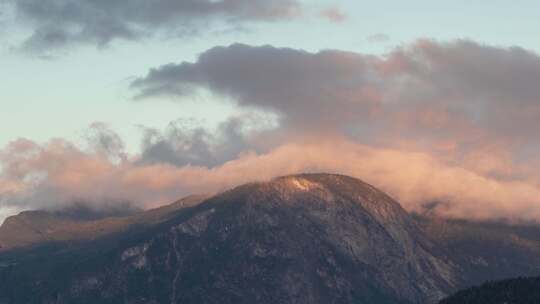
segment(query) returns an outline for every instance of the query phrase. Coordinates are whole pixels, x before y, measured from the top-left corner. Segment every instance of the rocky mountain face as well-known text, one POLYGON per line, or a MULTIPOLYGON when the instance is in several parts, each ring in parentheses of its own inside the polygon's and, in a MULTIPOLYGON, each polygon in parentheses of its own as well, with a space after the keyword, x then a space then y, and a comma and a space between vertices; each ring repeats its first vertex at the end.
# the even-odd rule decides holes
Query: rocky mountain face
POLYGON ((459 287, 477 285, 487 281, 499 280, 524 276, 538 276, 540 272, 540 226, 529 224, 511 224, 499 222, 473 222, 461 220, 451 220, 435 218, 416 217, 417 223, 430 239, 434 240, 442 250, 446 252, 452 260, 454 264, 459 266, 460 277, 464 278, 465 282, 459 287))
POLYGON ((484 278, 496 275, 502 277, 519 275, 529 262, 529 271, 540 265, 536 231, 502 228, 499 234, 490 233, 492 227, 410 215, 388 196, 369 185, 350 177, 326 174, 307 174, 278 178, 268 182, 247 184, 209 198, 193 197, 170 206, 125 217, 117 217, 73 223, 70 227, 54 216, 42 225, 23 214, 7 220, 0 230, 0 303, 288 303, 434 303, 460 288, 480 283, 484 278), (499 243, 505 250, 496 255, 480 249, 488 244, 494 248, 499 243), (18 228, 25 232, 16 237, 18 228), (522 261, 515 261, 516 256, 523 257, 522 261))
POLYGON ((62 211, 25 211, 16 216, 8 217, 0 228, 0 252, 20 248, 38 245, 46 243, 90 240, 131 229, 137 226, 151 226, 174 217, 176 211, 198 204, 208 197, 201 195, 194 195, 182 199, 170 205, 144 212, 135 213, 121 216, 117 215, 107 216, 85 208, 69 209, 68 212, 62 211))

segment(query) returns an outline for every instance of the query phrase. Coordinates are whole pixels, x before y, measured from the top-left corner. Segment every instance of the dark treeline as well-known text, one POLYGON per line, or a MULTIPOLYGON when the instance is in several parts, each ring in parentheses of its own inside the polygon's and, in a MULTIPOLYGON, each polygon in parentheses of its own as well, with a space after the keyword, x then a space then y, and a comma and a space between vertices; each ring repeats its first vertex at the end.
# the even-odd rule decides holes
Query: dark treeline
POLYGON ((459 292, 441 301, 440 304, 483 304, 487 303, 492 304, 536 304, 540 303, 540 277, 535 277, 533 278, 519 278, 493 282, 487 282, 480 286, 467 289, 459 292))

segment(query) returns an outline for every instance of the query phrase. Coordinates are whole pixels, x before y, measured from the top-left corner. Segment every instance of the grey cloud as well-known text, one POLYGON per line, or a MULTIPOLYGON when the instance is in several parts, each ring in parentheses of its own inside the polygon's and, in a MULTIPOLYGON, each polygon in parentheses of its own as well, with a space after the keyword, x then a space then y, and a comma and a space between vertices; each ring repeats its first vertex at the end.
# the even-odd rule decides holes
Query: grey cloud
MULTIPOLYGON (((423 39, 410 47, 398 49, 386 60, 381 64, 387 84, 384 92, 393 92, 385 97, 393 106, 395 111, 411 110, 419 112, 423 109, 445 111, 448 123, 470 124, 472 128, 481 129, 499 138, 533 141, 537 140, 535 134, 540 125, 540 87, 536 84, 540 76, 540 58, 537 54, 518 47, 504 48, 483 45, 470 41, 459 41, 451 43, 438 43, 423 39)), ((446 126, 445 128, 464 131, 458 127, 446 126)))
POLYGON ((148 128, 144 129, 144 134, 142 142, 142 150, 139 163, 144 165, 165 163, 174 165, 180 167, 189 165, 194 166, 213 167, 221 165, 225 162, 236 158, 243 152, 256 149, 253 144, 248 141, 251 134, 247 134, 244 130, 247 124, 252 123, 252 117, 233 117, 219 124, 216 130, 208 130, 207 128, 200 126, 195 122, 191 120, 182 120, 171 122, 166 130, 162 131, 148 128))
POLYGON ((280 114, 284 124, 295 128, 326 129, 347 121, 362 119, 369 115, 369 111, 379 102, 378 97, 372 94, 372 90, 378 86, 370 57, 357 54, 337 51, 325 51, 315 54, 287 48, 280 49, 269 46, 255 47, 238 44, 227 47, 217 47, 209 50, 201 55, 196 63, 170 64, 151 70, 147 76, 134 81, 131 86, 138 90, 138 98, 145 98, 160 95, 172 95, 189 96, 199 88, 208 89, 233 99, 241 106, 271 111, 280 114))
POLYGON ((88 130, 83 135, 87 142, 90 150, 107 157, 113 161, 125 161, 126 157, 125 146, 122 138, 115 132, 109 128, 107 124, 100 122, 95 122, 89 126, 88 130))
POLYGON ((265 129, 260 127, 264 119, 255 113, 240 113, 218 124, 215 129, 209 129, 192 120, 180 120, 171 122, 165 130, 143 128, 141 153, 130 154, 126 152, 122 138, 105 124, 100 122, 91 124, 82 134, 82 142, 76 143, 63 139, 53 139, 45 143, 39 143, 25 139, 18 139, 0 149, 0 214, 7 208, 15 212, 27 209, 42 209, 73 212, 89 215, 107 214, 132 211, 138 208, 154 206, 158 204, 168 203, 182 196, 199 192, 214 191, 218 188, 206 188, 202 182, 197 190, 190 188, 189 182, 183 186, 170 181, 162 185, 161 178, 167 179, 166 171, 178 173, 186 170, 188 175, 215 170, 227 163, 242 158, 243 153, 258 153, 262 151, 251 137, 255 134, 260 135, 265 129), (133 185, 131 180, 148 171, 153 171, 148 176, 156 176, 156 180, 143 184, 133 185), (256 121, 260 126, 253 126, 256 121))
POLYGON ((395 144, 399 141, 407 141, 430 146, 469 150, 488 145, 511 145, 520 149, 538 142, 536 132, 540 127, 540 87, 536 84, 540 76, 540 57, 536 54, 518 47, 504 48, 488 46, 465 40, 444 43, 428 40, 420 40, 412 44, 397 48, 387 54, 379 56, 329 50, 313 53, 298 50, 268 46, 256 47, 238 44, 213 48, 201 54, 196 62, 171 63, 151 70, 147 75, 134 81, 132 85, 139 99, 166 95, 189 96, 201 88, 225 96, 245 108, 256 108, 275 113, 280 117, 281 128, 289 132, 342 134, 346 132, 365 142, 383 142, 395 144))
POLYGON ((17 21, 29 27, 33 32, 21 47, 25 50, 33 52, 40 52, 53 50, 76 44, 86 44, 103 47, 115 40, 134 40, 157 34, 172 35, 191 35, 216 24, 232 25, 241 23, 257 21, 270 21, 293 18, 301 15, 301 4, 295 0, 279 0, 275 1, 253 0, 161 0, 154 1, 138 0, 113 1, 103 0, 83 0, 79 1, 63 0, 8 0, 17 14, 17 21))

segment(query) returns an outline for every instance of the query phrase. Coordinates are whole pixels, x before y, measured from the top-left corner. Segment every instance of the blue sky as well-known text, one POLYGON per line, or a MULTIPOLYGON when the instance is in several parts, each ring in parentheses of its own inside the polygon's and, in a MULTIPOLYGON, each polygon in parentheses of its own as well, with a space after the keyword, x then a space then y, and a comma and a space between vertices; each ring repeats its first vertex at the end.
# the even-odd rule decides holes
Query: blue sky
POLYGON ((170 62, 193 61, 198 54, 214 46, 240 42, 252 45, 268 44, 309 50, 334 49, 349 50, 364 53, 384 53, 398 45, 426 37, 444 40, 467 38, 483 43, 503 46, 518 45, 536 51, 540 50, 540 41, 537 37, 539 3, 534 1, 511 2, 507 1, 305 1, 313 11, 329 6, 338 6, 348 17, 343 23, 333 23, 311 16, 288 22, 259 23, 240 31, 221 34, 205 34, 200 37, 170 39, 152 39, 141 41, 116 41, 104 49, 88 46, 69 49, 55 58, 45 60, 13 50, 13 46, 28 34, 28 29, 10 23, 2 33, 3 46, 0 58, 0 106, 1 110, 0 129, 0 147, 19 136, 43 142, 52 137, 64 137, 76 139, 84 128, 95 121, 105 122, 122 134, 132 150, 138 146, 137 125, 161 128, 171 121, 183 117, 198 117, 211 125, 223 119, 234 110, 232 106, 214 103, 210 97, 204 102, 169 103, 165 100, 159 104, 131 101, 132 92, 126 89, 131 78, 144 75, 149 68, 170 62), (381 33, 389 37, 388 41, 371 42, 366 38, 381 33))

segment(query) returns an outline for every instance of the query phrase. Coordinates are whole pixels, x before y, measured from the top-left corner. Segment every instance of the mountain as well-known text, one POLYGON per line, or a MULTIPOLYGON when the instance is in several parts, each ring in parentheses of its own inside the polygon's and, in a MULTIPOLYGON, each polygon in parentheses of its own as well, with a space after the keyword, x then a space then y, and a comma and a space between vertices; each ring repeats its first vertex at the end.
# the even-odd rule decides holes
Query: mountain
POLYGON ((478 222, 462 220, 452 220, 433 217, 416 217, 417 223, 430 239, 434 240, 438 244, 439 248, 448 254, 455 265, 459 265, 459 271, 465 280, 462 286, 473 286, 488 281, 499 280, 523 276, 540 276, 540 226, 531 224, 513 224, 495 221, 489 222, 478 222))
POLYGON ((101 218, 76 216, 47 212, 26 212, 8 219, 0 229, 0 304, 17 303, 322 303, 434 303, 459 289, 479 284, 490 278, 505 278, 533 273, 540 268, 540 230, 536 227, 513 226, 500 223, 475 223, 408 214, 396 201, 377 189, 357 179, 345 176, 328 174, 304 174, 277 178, 268 182, 250 183, 210 197, 189 197, 167 207, 129 215, 101 218))
MULTIPOLYGON (((35 248, 31 252, 7 250, 4 256, 4 266, 0 275, 0 299, 5 303, 260 303, 418 303, 433 302, 450 292, 455 280, 452 265, 442 256, 409 215, 391 198, 369 185, 350 177, 320 174, 283 177, 264 183, 248 184, 215 196, 195 206, 181 209, 170 219, 141 229, 130 229, 71 247, 35 248)), ((82 229, 81 236, 92 235, 93 229, 82 229)), ((11 219, 4 225, 13 226, 11 219)))
POLYGON ((26 211, 6 219, 0 229, 0 252, 35 245, 42 245, 46 243, 88 240, 94 239, 114 233, 118 233, 139 226, 148 226, 163 222, 173 217, 176 211, 199 203, 207 197, 203 195, 194 195, 182 199, 170 205, 144 212, 134 213, 129 211, 130 215, 118 216, 116 211, 112 216, 84 208, 78 207, 60 211, 26 211))
POLYGON ((535 304, 540 303, 540 277, 536 277, 532 278, 519 278, 500 281, 495 282, 491 281, 477 287, 473 287, 459 292, 441 301, 440 304, 482 304, 486 303, 495 304, 535 304))

